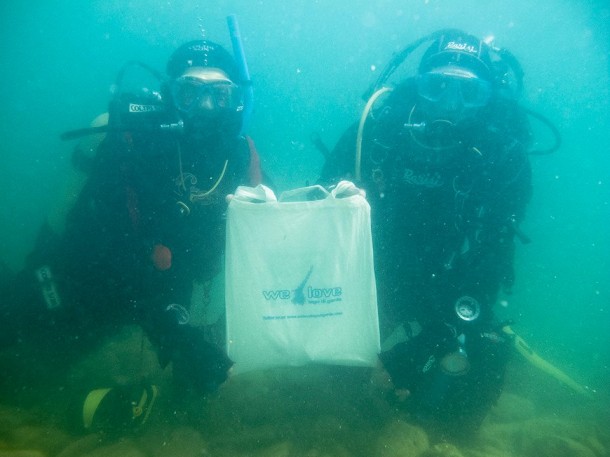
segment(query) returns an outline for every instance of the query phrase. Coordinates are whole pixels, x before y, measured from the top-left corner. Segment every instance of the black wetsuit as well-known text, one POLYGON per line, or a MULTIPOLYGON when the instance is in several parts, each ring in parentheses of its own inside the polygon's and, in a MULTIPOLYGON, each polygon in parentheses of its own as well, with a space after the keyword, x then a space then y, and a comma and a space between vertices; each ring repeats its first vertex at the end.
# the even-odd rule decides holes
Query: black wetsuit
MULTIPOLYGON (((156 348, 161 364, 174 363, 174 377, 183 382, 182 388, 208 389, 223 381, 231 364, 223 351, 206 342, 200 329, 182 323, 174 305, 189 307, 194 280, 204 281, 213 277, 220 271, 225 233, 226 195, 233 192, 238 185, 256 185, 260 180, 258 157, 251 143, 244 138, 220 139, 208 144, 170 134, 121 132, 109 134, 99 148, 90 170, 88 179, 67 219, 65 232, 60 237, 43 228, 36 247, 27 260, 27 267, 19 273, 4 296, 0 309, 2 349, 10 346, 18 358, 20 344, 39 344, 48 364, 58 371, 96 346, 105 337, 130 324, 141 325, 156 348), (53 291, 45 300, 43 286, 39 281, 40 271, 52 276, 53 291)), ((2 380, 10 386, 11 374, 7 372, 2 380)))
MULTIPOLYGON (((417 100, 411 80, 396 88, 366 122, 362 135, 361 182, 357 182, 365 191, 371 205, 379 306, 383 332, 388 333, 400 323, 411 330, 410 322, 417 322, 423 330, 418 336, 382 354, 381 358, 396 387, 411 390, 410 409, 420 416, 452 421, 457 417, 476 424, 499 392, 507 347, 497 342, 502 340, 493 318, 492 307, 502 286, 511 287, 513 279, 513 258, 515 227, 522 219, 531 194, 531 172, 525 149, 529 140, 529 130, 525 116, 513 102, 495 100, 476 120, 444 133, 454 137, 436 150, 425 148, 426 134, 405 126, 418 120, 412 113, 417 100), (443 357, 457 351, 466 352, 470 368, 466 374, 453 377, 448 386, 443 384, 440 362, 443 357), (478 307, 480 315, 469 322, 457 316, 456 305, 458 301, 472 311, 478 307)), ((355 124, 340 139, 322 173, 321 182, 328 184, 341 178, 353 179, 358 128, 355 124)))

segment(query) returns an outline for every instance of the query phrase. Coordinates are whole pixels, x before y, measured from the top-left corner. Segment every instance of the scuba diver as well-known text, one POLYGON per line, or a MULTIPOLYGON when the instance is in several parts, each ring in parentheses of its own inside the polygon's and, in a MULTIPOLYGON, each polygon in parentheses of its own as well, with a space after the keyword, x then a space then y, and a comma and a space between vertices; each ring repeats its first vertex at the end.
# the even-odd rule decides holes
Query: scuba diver
MULTIPOLYGON (((224 247, 226 198, 238 185, 258 186, 262 178, 258 155, 251 139, 242 134, 247 119, 250 84, 245 67, 233 40, 235 59, 225 48, 209 40, 194 40, 179 47, 169 58, 166 78, 141 63, 129 63, 117 79, 106 122, 65 134, 66 139, 87 135, 105 135, 92 158, 76 148, 75 164, 87 171, 87 178, 65 222, 65 230, 60 235, 44 227, 26 265, 4 293, 0 311, 0 348, 17 358, 25 344, 40 346, 40 358, 30 364, 48 363, 47 376, 62 371, 94 349, 102 339, 128 325, 139 325, 152 343, 162 367, 172 363, 173 386, 183 397, 187 392, 207 393, 223 383, 232 364, 223 350, 207 341, 201 328, 189 325, 189 308, 194 283, 208 280, 219 274, 224 247), (143 89, 131 94, 121 89, 126 73, 136 65, 161 78, 158 90, 143 89)), ((159 390, 153 385, 112 387, 91 390, 79 407, 80 423, 91 430, 104 420, 99 411, 106 411, 116 426, 140 423, 146 419, 159 390)), ((9 400, 21 386, 10 383, 18 378, 7 365, 0 393, 9 400)))
MULTIPOLYGON (((517 103, 524 73, 513 55, 460 30, 448 29, 423 37, 396 55, 365 96, 367 100, 360 122, 347 129, 326 161, 319 180, 327 186, 347 177, 364 189, 371 206, 373 239, 382 337, 405 335, 398 344, 385 344, 379 358, 393 385, 396 397, 414 419, 452 436, 475 430, 501 392, 503 373, 510 350, 509 339, 491 310, 501 290, 509 292, 513 282, 514 238, 529 242, 519 228, 532 193, 529 153, 551 152, 560 145, 554 126, 555 144, 547 151, 529 151, 532 140, 528 111, 517 103), (389 87, 386 82, 404 60, 424 43, 431 43, 423 53, 416 73, 389 87)), ((540 115, 535 118, 548 125, 540 115)))

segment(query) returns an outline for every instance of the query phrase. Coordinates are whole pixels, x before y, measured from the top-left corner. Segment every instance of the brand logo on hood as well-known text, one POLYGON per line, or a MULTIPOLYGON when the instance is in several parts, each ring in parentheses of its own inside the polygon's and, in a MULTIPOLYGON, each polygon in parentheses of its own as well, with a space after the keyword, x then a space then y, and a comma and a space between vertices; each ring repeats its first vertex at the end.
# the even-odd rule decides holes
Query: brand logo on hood
POLYGON ((467 43, 458 43, 454 41, 449 41, 443 50, 453 50, 467 52, 473 54, 477 54, 478 52, 478 47, 471 45, 467 43))

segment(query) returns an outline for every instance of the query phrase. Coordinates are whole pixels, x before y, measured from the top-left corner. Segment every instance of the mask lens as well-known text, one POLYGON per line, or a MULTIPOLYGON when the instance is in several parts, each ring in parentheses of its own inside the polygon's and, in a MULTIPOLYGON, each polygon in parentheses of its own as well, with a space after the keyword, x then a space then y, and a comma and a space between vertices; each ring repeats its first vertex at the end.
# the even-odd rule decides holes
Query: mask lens
POLYGON ((198 110, 206 111, 221 110, 227 110, 238 111, 242 105, 241 94, 238 86, 230 82, 225 81, 217 82, 203 82, 195 78, 182 77, 176 80, 171 87, 174 103, 177 109, 188 114, 198 110))
POLYGON ((232 84, 219 84, 210 89, 214 90, 213 91, 212 95, 215 100, 215 103, 218 108, 226 109, 230 109, 234 107, 235 94, 237 91, 237 87, 232 84))
POLYGON ((188 111, 192 108, 199 97, 199 91, 196 85, 191 83, 179 82, 175 82, 172 87, 172 94, 174 102, 177 108, 181 111, 188 111))
POLYGON ((476 78, 459 78, 460 90, 464 106, 469 107, 480 107, 486 105, 489 100, 491 93, 491 86, 489 82, 476 78))
POLYGON ((417 80, 417 88, 419 95, 427 100, 434 102, 438 102, 443 97, 447 90, 448 81, 446 76, 441 74, 428 73, 419 76, 417 80))
POLYGON ((464 107, 481 107, 487 104, 491 95, 491 86, 489 82, 473 77, 467 77, 453 76, 440 73, 427 73, 420 75, 417 79, 417 89, 419 96, 429 101, 436 103, 447 97, 460 97, 462 103, 464 107))

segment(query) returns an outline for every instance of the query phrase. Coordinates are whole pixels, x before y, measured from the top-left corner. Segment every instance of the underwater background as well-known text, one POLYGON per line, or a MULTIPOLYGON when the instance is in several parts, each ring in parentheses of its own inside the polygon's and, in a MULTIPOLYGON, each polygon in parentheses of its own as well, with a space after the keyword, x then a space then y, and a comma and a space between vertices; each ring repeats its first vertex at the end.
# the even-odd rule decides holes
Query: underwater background
MULTIPOLYGON (((607 0, 476 1, 408 0, 287 0, 188 1, 184 0, 28 1, 6 0, 0 6, 0 260, 13 270, 19 269, 44 219, 55 217, 67 208, 73 143, 59 140, 61 132, 85 126, 107 109, 111 86, 121 66, 134 58, 163 71, 169 54, 183 42, 204 36, 231 49, 225 16, 237 14, 254 87, 255 107, 249 130, 257 145, 265 169, 278 192, 314 182, 324 159, 310 140, 314 132, 331 148, 346 127, 359 118, 364 103, 361 96, 393 54, 421 36, 445 27, 459 28, 482 37, 494 35, 496 44, 513 52, 525 70, 524 105, 548 117, 561 132, 563 144, 555 154, 532 157, 534 193, 523 228, 533 243, 517 246, 517 279, 513 294, 504 298, 498 313, 515 321, 513 328, 543 357, 595 392, 595 401, 584 401, 525 363, 513 366, 512 396, 505 403, 534 409, 527 420, 538 420, 543 413, 574 420, 577 428, 584 423, 579 414, 591 413, 589 420, 602 431, 585 450, 571 449, 545 453, 532 444, 531 453, 514 451, 505 455, 610 455, 607 427, 610 410, 610 6, 607 0)), ((258 375, 222 393, 226 396, 201 407, 207 413, 201 424, 237 434, 235 423, 219 411, 240 410, 240 425, 257 422, 257 435, 242 440, 243 449, 255 443, 270 452, 198 454, 185 444, 207 439, 193 429, 172 432, 176 448, 164 455, 297 455, 290 444, 267 438, 280 435, 287 423, 313 424, 307 437, 314 444, 319 430, 342 430, 342 414, 361 419, 344 424, 354 433, 341 439, 365 446, 370 442, 358 430, 379 423, 376 437, 392 432, 381 426, 393 416, 356 386, 345 385, 346 372, 318 368, 258 375), (305 390, 298 400, 285 384, 305 390), (321 409, 325 412, 322 420, 312 420, 321 409), (269 396, 260 396, 259 386, 264 386, 269 396)), ((10 431, 32 426, 30 412, 0 409, 0 456, 9 455, 19 442, 10 431)), ((541 148, 553 140, 543 126, 534 122, 541 148)), ((359 455, 346 444, 344 451, 311 451, 308 455, 359 455)), ((54 445, 27 455, 56 455, 61 437, 54 445)), ((34 434, 42 444, 50 440, 47 427, 34 434)), ((19 449, 36 449, 30 435, 19 449)), ((380 451, 369 455, 420 455, 380 451)), ((129 347, 130 334, 114 342, 129 347)), ((216 448, 232 448, 228 438, 216 448)), ((137 451, 147 455, 159 455, 157 451, 137 451)), ((559 435, 571 434, 558 425, 559 435)))

